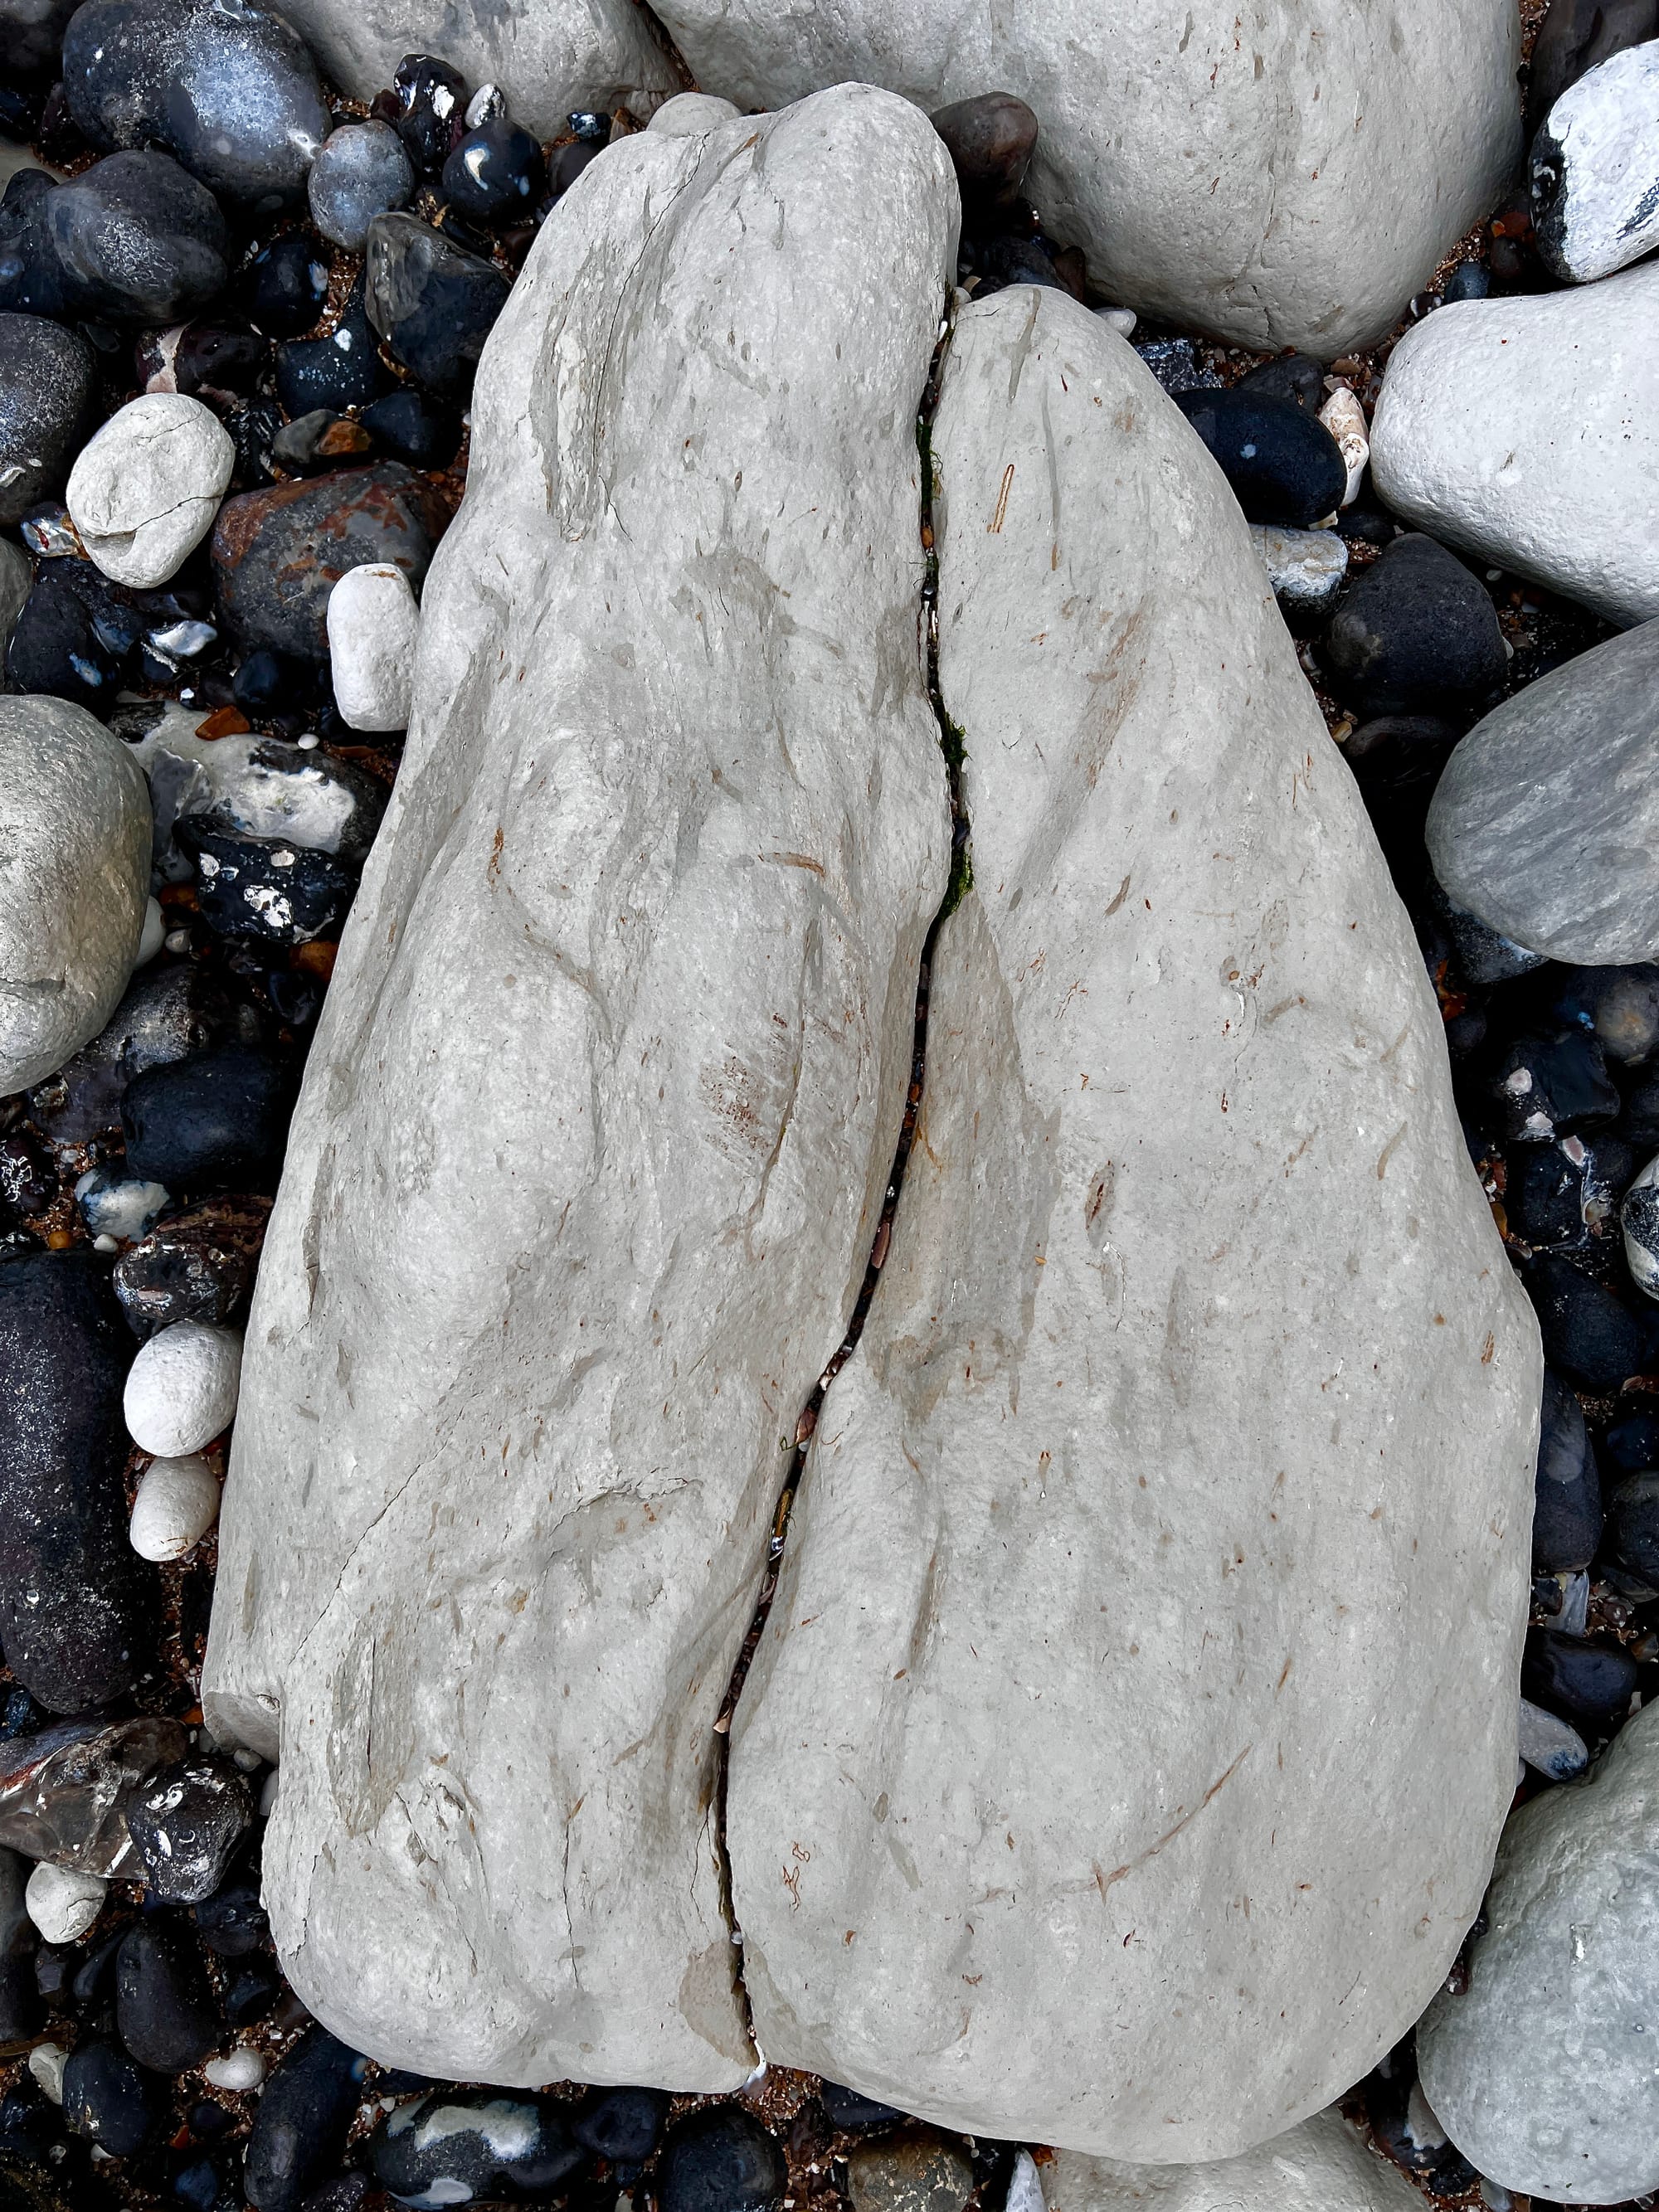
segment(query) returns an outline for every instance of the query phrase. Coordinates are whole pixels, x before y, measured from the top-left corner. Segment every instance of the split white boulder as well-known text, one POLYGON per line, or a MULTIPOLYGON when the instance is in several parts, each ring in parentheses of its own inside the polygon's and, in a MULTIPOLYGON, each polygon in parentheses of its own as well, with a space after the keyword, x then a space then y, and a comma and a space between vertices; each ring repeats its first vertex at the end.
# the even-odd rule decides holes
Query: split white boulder
POLYGON ((403 570, 390 563, 369 563, 347 570, 334 585, 329 597, 326 620, 335 699, 341 715, 352 729, 367 732, 403 731, 408 726, 412 703, 414 665, 419 639, 420 614, 412 588, 403 570))
POLYGON ((211 528, 234 466, 235 444, 210 408, 197 398, 177 392, 144 393, 119 409, 82 449, 70 474, 65 504, 88 555, 101 571, 120 584, 150 589, 169 580, 211 528))

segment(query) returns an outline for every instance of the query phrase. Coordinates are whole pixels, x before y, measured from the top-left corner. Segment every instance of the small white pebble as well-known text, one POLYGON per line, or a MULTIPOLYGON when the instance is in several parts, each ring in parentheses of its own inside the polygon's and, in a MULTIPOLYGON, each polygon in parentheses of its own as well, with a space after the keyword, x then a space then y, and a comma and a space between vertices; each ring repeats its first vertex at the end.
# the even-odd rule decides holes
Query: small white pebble
POLYGON ((250 1774, 258 1771, 264 1763, 258 1754, 242 1746, 234 1750, 232 1753, 233 1762, 243 1771, 250 1774))
POLYGON ((41 1862, 35 1866, 26 1886, 25 1902, 27 1911, 44 1941, 55 1943, 72 1942, 91 1928, 98 1917, 107 1893, 108 1884, 98 1876, 41 1862))
POLYGON ((214 1525, 219 1510, 220 1492, 218 1481, 205 1459, 194 1454, 185 1456, 155 1458, 143 1477, 136 1496, 130 1523, 130 1540, 135 1552, 148 1561, 167 1562, 184 1557, 214 1525))
POLYGON ((300 736, 296 742, 298 750, 308 751, 319 749, 320 743, 319 736, 313 732, 307 732, 300 736))
POLYGON ((138 966, 144 965, 159 953, 165 941, 165 927, 159 901, 152 896, 147 901, 137 961, 138 966))
POLYGON ((112 1253, 119 1249, 118 1240, 106 1233, 102 1233, 94 1238, 94 1249, 100 1253, 112 1253))
POLYGON ((1135 311, 1122 307, 1105 307, 1094 311, 1099 319, 1127 338, 1132 335, 1137 325, 1138 319, 1135 311))
POLYGON ((419 636, 419 612, 408 577, 391 563, 366 563, 346 570, 333 586, 327 605, 326 624, 336 703, 343 718, 353 729, 366 732, 400 731, 406 727, 411 707, 414 665, 419 636))
POLYGON ((210 528, 235 464, 235 444, 209 407, 199 399, 174 392, 147 393, 121 406, 82 448, 70 474, 64 503, 93 562, 115 582, 148 590, 167 582, 210 528))
POLYGON ((161 1330, 142 1346, 125 1380, 124 1410, 130 1434, 141 1449, 167 1459, 198 1452, 226 1428, 234 1414, 239 1390, 243 1340, 237 1330, 186 1319, 161 1330))
POLYGON ((203 2068, 204 2077, 213 2086, 234 2092, 244 2092, 258 2087, 265 2077, 266 2062, 258 2051, 245 2045, 207 2062, 203 2068))
POLYGON ((68 2052, 63 2046, 49 2042, 36 2045, 28 2054, 28 2070, 47 2098, 54 2104, 61 2106, 63 2100, 63 2079, 68 2052))
POLYGON ((188 928, 179 928, 167 933, 164 939, 165 949, 176 955, 187 952, 190 948, 191 939, 188 928))

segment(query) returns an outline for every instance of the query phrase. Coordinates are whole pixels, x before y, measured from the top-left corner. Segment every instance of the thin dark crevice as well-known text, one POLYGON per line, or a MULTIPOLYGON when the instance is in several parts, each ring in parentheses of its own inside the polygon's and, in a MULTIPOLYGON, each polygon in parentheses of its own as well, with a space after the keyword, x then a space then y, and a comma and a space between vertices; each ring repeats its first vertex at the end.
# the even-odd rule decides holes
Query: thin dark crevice
MULTIPOLYGON (((972 879, 969 821, 963 791, 964 735, 945 710, 939 684, 939 563, 934 523, 934 473, 932 428, 953 323, 949 311, 943 321, 916 420, 915 433, 921 466, 921 532, 925 563, 918 618, 927 693, 935 716, 947 777, 951 823, 951 864, 945 892, 924 941, 917 981, 911 1070, 902 1124, 881 1212, 855 1304, 843 1339, 829 1360, 798 1420, 789 1462, 773 1516, 766 1570, 753 1615, 716 1721, 715 1843, 724 1910, 740 1948, 740 1931, 733 1905, 726 1827, 731 1723, 775 1599, 794 1502, 825 1396, 860 1339, 886 1256, 918 1119, 925 1078, 932 960, 939 931, 960 902, 972 879)), ((748 2014, 739 1947, 734 1983, 748 2014)))

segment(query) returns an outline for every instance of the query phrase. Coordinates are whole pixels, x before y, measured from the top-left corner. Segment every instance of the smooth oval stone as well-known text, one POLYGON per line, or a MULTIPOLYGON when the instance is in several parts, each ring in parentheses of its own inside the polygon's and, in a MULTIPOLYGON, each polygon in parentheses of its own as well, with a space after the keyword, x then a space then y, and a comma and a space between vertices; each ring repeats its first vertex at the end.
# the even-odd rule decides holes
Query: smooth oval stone
POLYGON ((1659 1471, 1648 1471, 1627 1478, 1613 1493, 1610 1518, 1613 1547, 1620 1563, 1652 1586, 1659 1589, 1659 1471))
POLYGON ((1026 2153, 1019 2154, 1006 2212, 1421 2212, 1425 2197, 1392 2160, 1368 2145, 1334 2106, 1243 2155, 1195 2166, 1132 2164, 1060 2149, 1039 2169, 1026 2153))
POLYGON ((1565 1259, 1540 1253, 1523 1267, 1523 1279, 1538 1318, 1547 1358, 1572 1382, 1590 1393, 1617 1392, 1629 1378, 1643 1373, 1659 1350, 1659 1321, 1635 1315, 1609 1291, 1565 1259))
POLYGON ((161 143, 210 189, 231 199, 273 207, 298 196, 312 159, 329 131, 329 118, 314 64, 303 42, 282 15, 246 0, 84 0, 68 27, 63 53, 64 89, 76 125, 94 146, 110 150, 161 143))
POLYGON ((374 2176, 386 2191, 406 2204, 459 2204, 519 2190, 540 2194, 582 2163, 582 2151, 572 2142, 560 2116, 538 2104, 484 2092, 438 2094, 403 2106, 390 2115, 370 2144, 369 2155, 374 2176))
POLYGON ((77 2047, 64 2066, 63 2105, 66 2124, 75 2134, 89 2138, 115 2158, 129 2158, 142 2149, 157 2118, 156 2102, 144 2073, 124 2051, 112 2043, 97 2041, 77 2047))
POLYGON ((94 393, 96 380, 92 351, 79 334, 39 316, 0 312, 0 526, 13 526, 38 501, 61 490, 79 447, 94 393))
POLYGON ((635 2166, 652 2156, 660 2141, 670 2103, 665 2093, 653 2088, 624 2087, 601 2091, 571 2124, 571 2135, 579 2144, 615 2165, 635 2166))
POLYGON ((278 345, 276 355, 276 381, 278 396, 291 421, 322 407, 338 411, 368 404, 392 380, 379 357, 375 332, 366 315, 364 279, 359 275, 332 329, 314 338, 291 340, 278 345))
POLYGON ((310 170, 307 190, 313 218, 323 235, 351 252, 362 252, 370 222, 378 215, 404 206, 415 190, 415 169, 396 133, 386 122, 372 120, 342 126, 326 137, 310 170))
POLYGON ((697 2111, 671 2130, 659 2159, 656 2190, 660 2212, 776 2212, 787 2185, 786 2164, 780 2145, 755 2117, 739 2107, 726 2105, 697 2111))
POLYGON ((1575 1572, 1588 1567, 1600 1541, 1603 1521, 1600 1472, 1577 1393, 1547 1368, 1545 1374, 1533 1528, 1533 1563, 1535 1570, 1551 1574, 1575 1572))
POLYGON ((220 2039, 217 2010, 197 1942, 188 1924, 168 1916, 149 1916, 136 1923, 123 1939, 116 1958, 117 2024, 122 2044, 141 2066, 162 2073, 175 2074, 198 2063, 220 2039))
POLYGON ((511 284, 495 265, 458 246, 413 216, 393 213, 378 217, 369 228, 365 269, 367 315, 396 360, 434 393, 459 395, 470 392, 485 340, 506 302, 511 284))
MULTIPOLYGON (((1427 537, 1411 535, 1398 538, 1347 586, 1328 629, 1319 653, 1338 696, 1365 715, 1443 711, 1446 707, 1482 703, 1504 688, 1509 666, 1495 608, 1480 580, 1452 554, 1427 537)), ((1473 903, 1443 875, 1440 882, 1465 907, 1473 903)))
POLYGON ((395 460, 231 497, 222 507, 210 543, 218 602, 229 628, 245 648, 264 647, 317 662, 327 656, 326 609, 333 585, 349 568, 370 563, 392 562, 418 586, 448 515, 428 481, 395 460))
POLYGON ((1026 102, 1012 94, 994 92, 972 96, 934 111, 930 119, 949 151, 965 204, 975 201, 1006 202, 1018 193, 1039 137, 1038 118, 1026 102))
POLYGON ((228 1045, 152 1068, 131 1080, 122 1097, 121 1114, 130 1170, 163 1182, 174 1192, 224 1187, 263 1193, 274 1188, 292 1101, 292 1077, 287 1066, 272 1054, 241 1045, 228 1045))
POLYGON ((1226 476, 1249 520, 1303 528, 1340 508, 1346 482, 1346 468, 1339 447, 1328 430, 1292 399, 1239 387, 1218 391, 1201 390, 1176 394, 1176 404, 1226 476))
POLYGON ((43 203, 46 234, 56 254, 74 310, 97 319, 152 324, 177 322, 222 292, 229 278, 228 234, 224 217, 211 193, 165 153, 136 149, 112 154, 54 191, 43 203))
POLYGON ((248 2200, 263 2212, 298 2212, 301 2199, 341 2153, 366 2071, 364 2061, 321 2027, 313 2027, 297 2042, 270 2074, 257 2108, 246 2152, 244 2178, 248 2200))
POLYGON ((120 1099, 128 1082, 143 1071, 206 1047, 229 1018, 222 985, 194 964, 167 966, 138 972, 106 1025, 85 1048, 30 1093, 30 1109, 36 1123, 54 1143, 78 1144, 118 1130, 120 1099))
POLYGON ((1637 1662, 1618 1646, 1595 1644, 1556 1630, 1534 1629, 1528 1632, 1522 1672, 1522 1686, 1526 1698, 1570 1722, 1590 1738, 1613 1735, 1624 1717, 1638 1680, 1637 1662))
POLYGON ((1595 965, 1618 965, 1659 959, 1659 619, 1654 619, 1577 657, 1492 710, 1460 742, 1439 781, 1428 816, 1426 839, 1435 873, 1450 895, 1500 933, 1550 958, 1595 965))
POLYGON ((546 167, 539 144, 529 133, 504 115, 486 119, 466 134, 449 155, 443 167, 441 181, 445 198, 469 222, 495 227, 527 220, 542 195, 546 180, 546 167))

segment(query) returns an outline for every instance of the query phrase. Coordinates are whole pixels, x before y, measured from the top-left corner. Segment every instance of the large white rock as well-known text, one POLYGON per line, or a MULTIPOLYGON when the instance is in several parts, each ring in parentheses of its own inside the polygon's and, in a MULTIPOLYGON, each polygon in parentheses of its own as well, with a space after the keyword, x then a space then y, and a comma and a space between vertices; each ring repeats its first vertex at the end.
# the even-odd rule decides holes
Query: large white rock
POLYGON ((1653 1870, 1659 1856, 1659 1705, 1650 1705, 1624 1727, 1585 1784, 1555 1788, 1523 1806, 1505 1831, 1487 1904, 1488 1929, 1473 1947, 1468 1993, 1438 1999, 1418 2029, 1417 2051, 1422 2087, 1451 2140, 1483 2172, 1508 2188, 1563 2203, 1606 2205, 1659 2188, 1659 1901, 1653 1870))
POLYGON ((1391 355, 1371 428, 1371 468, 1378 493, 1392 510, 1444 542, 1547 585, 1625 626, 1659 616, 1659 536, 1651 521, 1659 488, 1659 264, 1650 264, 1584 288, 1545 295, 1462 302, 1442 308, 1407 331, 1391 355))
POLYGON ((1605 276, 1644 257, 1659 240, 1659 40, 1626 49, 1590 70, 1556 100, 1529 150, 1529 173, 1539 252, 1558 275, 1577 283, 1605 276))
POLYGON ((1085 248, 1093 280, 1109 299, 1257 347, 1297 346, 1328 360, 1387 331, 1447 250, 1502 192, 1519 151, 1519 21, 1512 0, 1394 0, 1387 9, 1328 0, 1242 10, 1235 0, 1036 0, 1000 8, 962 0, 660 0, 658 9, 702 87, 748 107, 769 106, 848 77, 890 86, 931 110, 975 94, 1006 89, 1030 102, 1042 131, 1026 187, 1054 234, 1085 248))
POLYGON ((452 0, 283 0, 283 10, 335 81, 362 100, 391 85, 398 61, 409 52, 429 53, 456 68, 471 88, 493 82, 507 95, 514 118, 542 138, 564 132, 570 110, 627 108, 645 115, 661 96, 679 90, 682 81, 648 27, 646 12, 632 0, 489 0, 489 4, 456 6, 452 0))
POLYGON ((487 349, 474 401, 468 494, 425 584, 416 711, 390 815, 364 876, 310 1060, 259 1276, 226 1503, 205 1694, 214 1734, 283 1759, 264 1875, 276 1942, 305 2002, 357 2048, 428 2071, 512 2085, 567 2076, 711 2091, 737 2086, 753 2066, 715 1841, 716 1717, 751 1614, 799 1411, 848 1321, 881 1205, 909 1075, 915 974, 948 866, 945 771, 917 647, 922 561, 915 418, 945 294, 956 213, 946 156, 922 117, 887 94, 851 88, 699 137, 635 136, 586 173, 541 234, 487 349))
POLYGON ((124 744, 83 708, 53 697, 0 696, 0 1097, 41 1081, 100 1030, 114 1010, 136 963, 143 926, 150 866, 151 816, 146 779, 124 744))
POLYGON ((1337 2110, 1328 2109, 1240 2156, 1196 2166, 1132 2165, 1061 2150, 1040 2172, 1046 2212, 1424 2212, 1425 2200, 1398 2167, 1369 2148, 1337 2110))
POLYGON ((727 1838, 757 2035, 769 2060, 812 2069, 945 2124, 1152 2162, 1230 2156, 1303 2118, 1364 2075, 1429 2001, 1477 1910, 1512 1785, 1540 1369, 1537 1334, 1462 1146, 1437 1008, 1351 777, 1327 737, 1230 489, 1130 347, 1058 292, 1013 290, 965 310, 951 342, 934 432, 943 703, 964 735, 975 881, 936 941, 921 1115, 885 1264, 859 1349, 828 1395, 803 1480, 775 1601, 733 1725, 727 1838))
POLYGON ((100 569, 117 582, 139 588, 152 588, 169 580, 212 526, 235 463, 235 444, 207 404, 177 392, 143 394, 118 410, 81 450, 69 477, 64 501, 88 554, 100 569))

